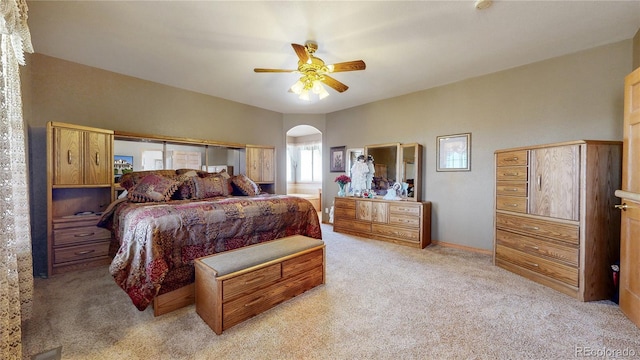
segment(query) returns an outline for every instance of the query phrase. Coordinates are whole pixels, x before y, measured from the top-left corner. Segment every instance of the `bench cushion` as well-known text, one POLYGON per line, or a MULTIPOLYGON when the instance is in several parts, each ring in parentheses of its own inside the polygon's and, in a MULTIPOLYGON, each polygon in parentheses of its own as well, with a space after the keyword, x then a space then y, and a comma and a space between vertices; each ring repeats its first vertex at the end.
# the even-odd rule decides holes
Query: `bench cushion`
POLYGON ((214 270, 216 276, 222 276, 258 265, 312 248, 323 245, 323 241, 300 235, 297 235, 266 242, 201 258, 202 262, 214 270))

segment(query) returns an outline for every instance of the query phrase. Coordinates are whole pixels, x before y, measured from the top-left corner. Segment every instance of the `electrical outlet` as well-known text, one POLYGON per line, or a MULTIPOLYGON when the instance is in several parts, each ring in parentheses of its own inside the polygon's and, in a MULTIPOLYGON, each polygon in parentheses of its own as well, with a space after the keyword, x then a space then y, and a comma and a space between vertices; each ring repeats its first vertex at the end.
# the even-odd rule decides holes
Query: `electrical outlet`
POLYGON ((325 208, 325 213, 329 214, 327 213, 329 213, 329 208, 325 208))

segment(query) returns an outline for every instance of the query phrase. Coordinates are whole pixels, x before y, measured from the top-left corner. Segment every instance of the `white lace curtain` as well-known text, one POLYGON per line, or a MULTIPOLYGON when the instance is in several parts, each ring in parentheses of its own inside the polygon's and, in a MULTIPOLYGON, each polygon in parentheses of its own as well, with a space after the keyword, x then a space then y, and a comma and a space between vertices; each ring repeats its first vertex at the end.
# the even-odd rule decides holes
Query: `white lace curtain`
POLYGON ((27 172, 25 157, 26 147, 22 111, 21 89, 19 73, 19 65, 24 65, 24 51, 33 52, 27 22, 27 6, 25 0, 0 0, 0 29, 1 39, 0 54, 1 60, 0 83, 0 260, 0 359, 22 359, 22 322, 31 317, 33 290, 33 278, 27 172))

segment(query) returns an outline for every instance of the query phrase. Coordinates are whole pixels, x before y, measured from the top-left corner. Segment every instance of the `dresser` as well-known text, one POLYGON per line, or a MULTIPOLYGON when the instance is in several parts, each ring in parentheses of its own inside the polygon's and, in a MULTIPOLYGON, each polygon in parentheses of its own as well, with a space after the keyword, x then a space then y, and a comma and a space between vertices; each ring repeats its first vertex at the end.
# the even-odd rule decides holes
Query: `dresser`
POLYGON ((113 164, 113 131, 49 121, 47 125, 47 214, 48 274, 51 275, 111 263, 108 254, 111 237, 110 231, 96 226, 101 212, 105 210, 112 200, 113 164))
POLYGON ((337 232, 392 242, 400 244, 423 248, 431 243, 431 202, 401 201, 347 197, 336 197, 334 201, 334 221, 333 230, 337 232))
POLYGON ((591 301, 611 298, 613 287, 610 265, 619 259, 620 213, 613 207, 617 203, 614 193, 621 183, 621 142, 603 141, 574 141, 568 142, 501 150, 495 151, 495 226, 494 261, 496 265, 574 297, 581 301, 591 301))

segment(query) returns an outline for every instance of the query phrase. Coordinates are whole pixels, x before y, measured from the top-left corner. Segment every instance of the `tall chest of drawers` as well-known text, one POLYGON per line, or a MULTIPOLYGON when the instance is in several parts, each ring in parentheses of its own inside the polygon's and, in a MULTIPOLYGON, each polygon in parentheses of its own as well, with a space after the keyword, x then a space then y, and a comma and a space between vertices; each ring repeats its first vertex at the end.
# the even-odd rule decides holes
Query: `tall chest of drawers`
POLYGON ((336 197, 334 205, 334 231, 344 233, 381 240, 422 248, 431 243, 431 202, 400 201, 347 197, 336 197))
POLYGON ((613 194, 621 180, 621 143, 608 141, 574 141, 560 143, 495 151, 496 176, 495 191, 495 226, 494 261, 496 265, 584 301, 607 299, 611 297, 613 290, 610 267, 619 257, 619 242, 620 220, 619 213, 614 207, 617 200, 613 194))

